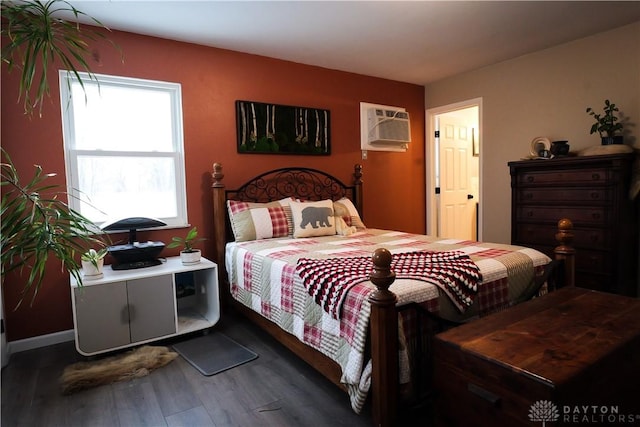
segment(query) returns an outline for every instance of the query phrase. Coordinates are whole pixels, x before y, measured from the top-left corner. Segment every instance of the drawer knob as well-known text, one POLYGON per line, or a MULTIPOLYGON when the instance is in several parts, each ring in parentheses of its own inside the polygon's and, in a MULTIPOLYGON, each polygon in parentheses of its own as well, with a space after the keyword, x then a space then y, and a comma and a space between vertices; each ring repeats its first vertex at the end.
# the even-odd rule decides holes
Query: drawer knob
POLYGON ((534 181, 534 177, 532 176, 528 176, 527 179, 528 182, 530 183, 534 181))
POLYGON ((594 180, 598 180, 600 179, 600 175, 597 173, 593 173, 592 175, 592 179, 594 180))
POLYGON ((600 219, 601 216, 600 213, 593 213, 592 216, 592 218, 596 219, 600 219))
POLYGON ((592 192, 591 194, 591 198, 594 199, 599 199, 599 193, 595 192, 592 192))
POLYGON ((533 194, 531 193, 525 193, 525 199, 530 200, 533 198, 533 194))
POLYGON ((472 383, 468 383, 468 391, 477 396, 487 401, 496 407, 500 405, 501 397, 489 391, 482 387, 472 383))

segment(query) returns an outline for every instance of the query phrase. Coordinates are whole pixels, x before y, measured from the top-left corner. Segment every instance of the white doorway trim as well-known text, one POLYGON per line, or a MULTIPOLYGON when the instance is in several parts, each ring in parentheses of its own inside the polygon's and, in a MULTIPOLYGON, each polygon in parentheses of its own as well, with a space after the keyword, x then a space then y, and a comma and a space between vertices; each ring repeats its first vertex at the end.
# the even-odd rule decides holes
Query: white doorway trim
MULTIPOLYGON (((426 135, 425 156, 428 163, 426 177, 426 234, 435 236, 437 233, 437 201, 435 191, 435 184, 436 180, 435 175, 435 163, 437 158, 435 150, 435 141, 436 119, 438 115, 458 110, 474 107, 478 107, 479 173, 480 178, 479 193, 479 200, 483 201, 483 170, 482 153, 483 131, 482 118, 483 114, 482 105, 482 98, 476 98, 429 109, 426 110, 426 135)), ((483 210, 481 204, 478 215, 478 240, 482 240, 482 236, 483 210)))

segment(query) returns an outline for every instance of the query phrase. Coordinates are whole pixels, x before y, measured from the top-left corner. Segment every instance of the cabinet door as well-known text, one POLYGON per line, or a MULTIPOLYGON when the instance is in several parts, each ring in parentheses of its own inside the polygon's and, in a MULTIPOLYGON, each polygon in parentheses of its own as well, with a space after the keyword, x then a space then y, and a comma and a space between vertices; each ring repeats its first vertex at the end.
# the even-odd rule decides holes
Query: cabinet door
POLYGON ((84 353, 93 353, 108 349, 130 344, 129 325, 129 316, 127 308, 127 282, 117 282, 102 285, 91 285, 78 288, 74 288, 74 292, 77 341, 78 350, 84 353))
POLYGON ((176 333, 176 315, 175 300, 172 275, 158 276, 132 280, 127 282, 130 324, 131 342, 136 342, 169 335, 176 333))

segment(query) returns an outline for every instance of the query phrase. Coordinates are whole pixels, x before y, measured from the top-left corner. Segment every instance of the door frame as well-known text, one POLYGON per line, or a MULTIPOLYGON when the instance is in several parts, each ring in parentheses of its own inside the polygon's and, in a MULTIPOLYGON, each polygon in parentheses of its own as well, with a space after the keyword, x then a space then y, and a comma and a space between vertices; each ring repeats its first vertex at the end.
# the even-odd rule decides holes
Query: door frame
POLYGON ((479 161, 479 190, 478 235, 478 240, 482 240, 483 230, 483 211, 482 207, 483 193, 483 168, 482 155, 483 130, 482 119, 483 115, 482 102, 482 97, 467 100, 455 103, 427 109, 425 113, 426 139, 425 149, 426 177, 426 205, 425 209, 426 217, 426 235, 437 235, 437 210, 438 208, 435 191, 435 162, 437 157, 435 151, 435 141, 436 117, 442 114, 473 107, 478 107, 478 133, 479 161))

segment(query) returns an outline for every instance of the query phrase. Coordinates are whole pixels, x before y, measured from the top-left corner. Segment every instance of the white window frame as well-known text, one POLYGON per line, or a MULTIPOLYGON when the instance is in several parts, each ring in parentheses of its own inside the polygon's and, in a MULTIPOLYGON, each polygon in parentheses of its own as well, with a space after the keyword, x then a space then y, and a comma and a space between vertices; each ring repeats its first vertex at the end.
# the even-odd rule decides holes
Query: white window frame
MULTIPOLYGON (((145 158, 171 158, 174 164, 176 184, 176 203, 177 213, 175 217, 166 218, 155 217, 166 223, 168 228, 188 226, 184 150, 181 85, 176 83, 107 75, 93 74, 97 79, 90 77, 88 73, 81 72, 77 74, 64 70, 59 70, 59 77, 62 111, 63 133, 66 175, 69 198, 69 205, 72 209, 82 212, 81 206, 83 202, 79 193, 79 182, 78 157, 82 155, 103 156, 130 158, 140 157, 145 158), (74 118, 71 88, 73 83, 78 81, 78 75, 82 81, 84 85, 113 86, 117 87, 155 90, 168 92, 171 98, 172 134, 173 151, 141 151, 97 150, 80 150, 75 148, 75 135, 73 122, 74 118)), ((104 222, 95 222, 98 227, 104 222)))

